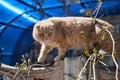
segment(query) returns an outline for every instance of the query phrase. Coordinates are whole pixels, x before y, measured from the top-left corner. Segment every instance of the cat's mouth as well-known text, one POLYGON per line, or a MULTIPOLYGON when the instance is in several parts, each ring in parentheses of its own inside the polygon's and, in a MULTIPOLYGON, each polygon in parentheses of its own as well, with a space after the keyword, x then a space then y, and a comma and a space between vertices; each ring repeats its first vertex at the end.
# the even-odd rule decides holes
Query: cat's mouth
POLYGON ((52 42, 52 39, 48 38, 45 38, 44 41, 48 43, 52 42))
POLYGON ((45 39, 45 42, 51 42, 51 40, 49 39, 45 39))

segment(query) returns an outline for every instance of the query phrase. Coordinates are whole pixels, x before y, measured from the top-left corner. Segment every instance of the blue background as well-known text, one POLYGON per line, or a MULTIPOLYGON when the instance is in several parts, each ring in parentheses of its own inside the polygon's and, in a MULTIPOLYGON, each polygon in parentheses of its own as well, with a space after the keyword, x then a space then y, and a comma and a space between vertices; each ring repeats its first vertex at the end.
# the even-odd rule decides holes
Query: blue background
MULTIPOLYGON (((88 11, 94 11, 96 8, 98 4, 98 1, 96 0, 0 0, 0 39, 0 61, 6 64, 13 65, 15 65, 15 63, 20 61, 21 57, 22 54, 27 55, 24 57, 28 57, 27 53, 28 54, 29 53, 31 44, 33 43, 32 30, 33 26, 37 21, 51 17, 55 17, 60 16, 58 17, 71 16, 87 16, 86 13, 88 11), (39 2, 36 2, 37 1, 39 2), (4 27, 5 26, 7 27, 4 27), (2 28, 3 27, 5 28, 2 28)), ((97 17, 102 17, 112 15, 119 15, 120 13, 120 0, 102 0, 103 2, 103 3, 100 9, 99 13, 97 17)))

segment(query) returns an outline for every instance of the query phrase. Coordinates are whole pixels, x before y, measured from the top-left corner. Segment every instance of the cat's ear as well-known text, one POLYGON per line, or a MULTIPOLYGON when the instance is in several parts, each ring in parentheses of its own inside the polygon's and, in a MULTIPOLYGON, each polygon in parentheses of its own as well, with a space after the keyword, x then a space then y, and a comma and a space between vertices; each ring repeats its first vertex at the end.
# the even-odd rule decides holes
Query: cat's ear
POLYGON ((52 20, 52 22, 53 22, 55 26, 62 26, 63 25, 63 21, 59 20, 52 20))
POLYGON ((95 30, 96 34, 99 34, 102 30, 102 28, 97 25, 95 25, 95 30))

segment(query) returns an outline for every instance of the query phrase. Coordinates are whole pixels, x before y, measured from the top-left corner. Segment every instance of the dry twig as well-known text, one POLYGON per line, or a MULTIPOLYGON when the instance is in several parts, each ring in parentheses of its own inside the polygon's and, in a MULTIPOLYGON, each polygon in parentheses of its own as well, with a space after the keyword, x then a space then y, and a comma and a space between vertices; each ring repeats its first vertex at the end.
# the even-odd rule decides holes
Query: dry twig
POLYGON ((119 67, 116 60, 114 55, 115 51, 115 42, 113 36, 109 30, 107 28, 106 30, 109 34, 111 38, 113 46, 112 49, 112 58, 115 64, 116 68, 116 77, 115 75, 116 80, 118 80, 118 67, 119 67))
POLYGON ((82 76, 82 74, 88 64, 92 57, 92 54, 87 60, 85 64, 81 70, 78 76, 77 80, 81 80, 82 76))
POLYGON ((93 67, 93 79, 96 80, 96 75, 95 68, 96 60, 96 56, 97 55, 93 54, 94 55, 93 64, 92 69, 93 67))

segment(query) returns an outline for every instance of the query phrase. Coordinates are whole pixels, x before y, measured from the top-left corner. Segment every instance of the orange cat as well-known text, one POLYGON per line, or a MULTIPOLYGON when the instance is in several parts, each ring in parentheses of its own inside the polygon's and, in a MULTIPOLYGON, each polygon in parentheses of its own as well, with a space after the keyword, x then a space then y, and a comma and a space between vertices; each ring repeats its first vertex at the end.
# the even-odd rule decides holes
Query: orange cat
POLYGON ((38 62, 43 62, 48 52, 52 50, 55 47, 57 47, 59 51, 58 56, 53 60, 57 61, 63 59, 67 50, 67 49, 72 48, 79 49, 84 48, 88 50, 88 51, 92 53, 94 47, 99 44, 100 49, 101 49, 109 53, 113 52, 112 51, 112 41, 108 33, 103 29, 103 25, 106 25, 109 30, 110 30, 114 37, 116 42, 116 44, 115 48, 117 53, 116 56, 117 59, 120 59, 119 55, 120 45, 120 39, 118 35, 119 35, 116 31, 113 26, 106 22, 98 19, 95 20, 95 22, 91 19, 93 18, 81 17, 54 17, 44 20, 41 21, 35 24, 33 31, 33 35, 34 39, 42 43, 42 46, 39 57, 38 58, 38 62), (103 41, 102 39, 104 33, 105 34, 105 38, 103 41))

